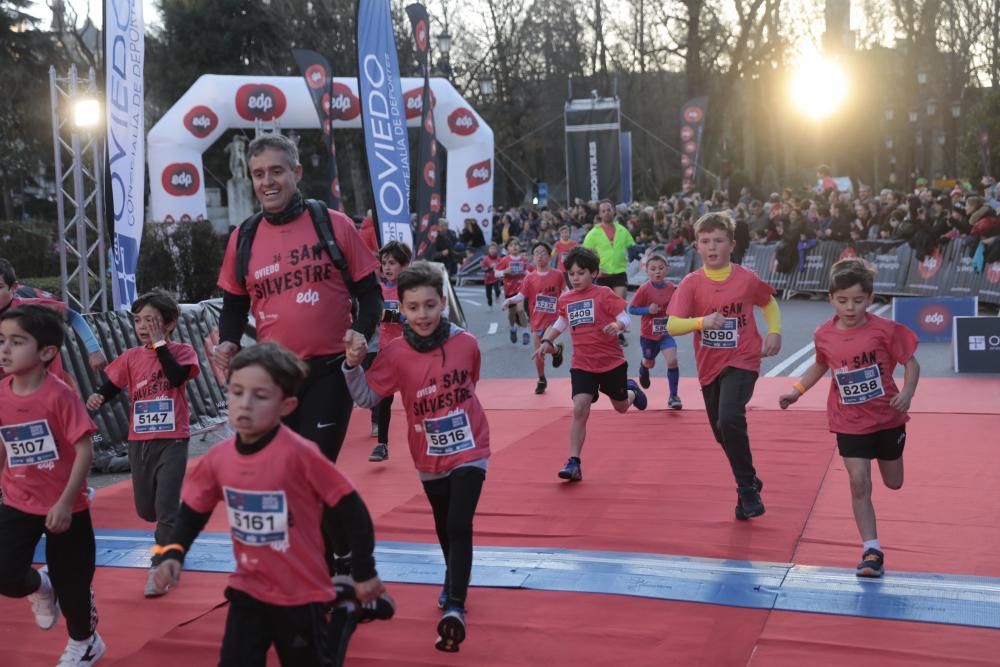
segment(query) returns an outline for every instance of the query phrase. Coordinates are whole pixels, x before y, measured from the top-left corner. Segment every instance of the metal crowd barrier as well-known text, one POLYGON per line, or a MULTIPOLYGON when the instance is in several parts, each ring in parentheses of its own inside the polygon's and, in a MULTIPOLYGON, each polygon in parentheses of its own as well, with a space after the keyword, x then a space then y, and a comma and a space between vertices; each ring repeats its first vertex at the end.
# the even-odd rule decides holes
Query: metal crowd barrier
MULTIPOLYGON (((819 241, 800 251, 796 248, 798 259, 796 267, 790 272, 779 272, 776 258, 777 244, 751 243, 743 259, 742 265, 752 270, 786 297, 802 292, 826 293, 829 288, 829 271, 834 263, 843 257, 860 256, 872 263, 878 271, 875 287, 876 294, 887 296, 978 296, 983 303, 1000 304, 1000 261, 977 269, 972 260, 977 240, 969 236, 952 241, 921 259, 906 241, 859 241, 850 243, 819 241)), ((677 284, 686 275, 701 266, 700 257, 691 249, 684 254, 668 257, 668 280, 677 284)), ((629 285, 641 285, 647 278, 638 259, 629 263, 628 273, 629 285)))

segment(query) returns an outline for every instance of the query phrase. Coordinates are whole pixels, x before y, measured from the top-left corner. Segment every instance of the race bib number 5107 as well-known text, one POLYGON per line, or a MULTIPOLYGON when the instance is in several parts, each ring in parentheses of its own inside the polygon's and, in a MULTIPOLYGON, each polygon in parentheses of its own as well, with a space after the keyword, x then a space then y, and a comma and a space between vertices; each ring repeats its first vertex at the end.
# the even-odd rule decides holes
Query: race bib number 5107
POLYGON ((53 462, 59 459, 58 449, 47 420, 34 421, 10 426, 0 427, 0 438, 3 442, 7 457, 7 465, 12 468, 35 465, 48 462, 53 462))

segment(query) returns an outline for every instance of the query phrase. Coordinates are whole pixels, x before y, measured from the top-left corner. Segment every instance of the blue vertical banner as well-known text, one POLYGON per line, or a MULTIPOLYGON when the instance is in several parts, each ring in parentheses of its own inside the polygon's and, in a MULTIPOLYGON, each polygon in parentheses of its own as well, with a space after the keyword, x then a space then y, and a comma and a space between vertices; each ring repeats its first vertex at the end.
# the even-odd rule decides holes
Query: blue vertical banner
POLYGON ((632 158, 632 136, 631 132, 620 132, 620 142, 621 160, 620 164, 622 189, 622 203, 631 203, 633 199, 632 158))
POLYGON ((137 297, 136 272, 144 222, 145 153, 144 102, 144 24, 141 0, 118 0, 105 5, 105 101, 108 163, 106 188, 110 189, 111 213, 114 223, 112 294, 115 311, 129 306, 137 297))
POLYGON ((392 240, 400 241, 413 248, 413 235, 410 219, 410 163, 405 111, 392 21, 390 0, 358 0, 356 17, 359 93, 367 162, 375 205, 376 225, 380 245, 392 240))

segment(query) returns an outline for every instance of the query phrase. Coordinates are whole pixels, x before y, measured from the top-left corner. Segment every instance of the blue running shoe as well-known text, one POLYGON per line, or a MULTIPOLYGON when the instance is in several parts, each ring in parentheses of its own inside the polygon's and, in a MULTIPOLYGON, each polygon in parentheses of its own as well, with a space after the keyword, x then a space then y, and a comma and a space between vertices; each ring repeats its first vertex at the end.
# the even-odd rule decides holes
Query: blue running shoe
POLYGON ((510 340, 512 344, 516 344, 517 340, 517 334, 516 327, 512 327, 510 330, 510 340))
POLYGON ((460 645, 466 638, 465 609, 457 606, 448 606, 437 626, 438 638, 435 644, 436 649, 446 652, 458 652, 460 645))
POLYGON ((573 482, 582 480, 582 467, 580 461, 570 457, 564 467, 559 471, 558 476, 563 479, 573 482))
POLYGON ((522 343, 523 345, 527 345, 531 342, 531 338, 528 332, 524 332, 522 336, 522 343))
POLYGON ((639 372, 639 383, 643 389, 648 389, 650 386, 650 380, 649 369, 643 365, 640 365, 639 372))
POLYGON ((642 411, 646 409, 647 405, 647 397, 634 380, 629 379, 626 386, 628 390, 634 391, 635 395, 633 405, 636 409, 642 411))

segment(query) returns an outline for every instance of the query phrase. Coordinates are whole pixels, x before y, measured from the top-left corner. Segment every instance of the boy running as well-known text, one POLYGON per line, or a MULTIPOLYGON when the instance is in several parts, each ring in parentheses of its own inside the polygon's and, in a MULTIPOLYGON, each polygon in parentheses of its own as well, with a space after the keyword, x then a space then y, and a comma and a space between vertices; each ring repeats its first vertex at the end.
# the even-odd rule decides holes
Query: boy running
POLYGON ((576 247, 568 253, 565 264, 571 289, 560 296, 557 303, 557 320, 545 331, 535 357, 558 352, 553 340, 569 327, 573 344, 571 375, 573 414, 570 435, 570 458, 558 474, 560 478, 573 482, 582 480, 581 454, 592 403, 597 400, 599 392, 606 394, 617 412, 624 414, 632 404, 639 410, 645 410, 647 402, 646 396, 635 382, 627 377, 627 362, 616 338, 629 328, 630 320, 624 300, 607 287, 592 284, 599 273, 600 260, 595 252, 583 247, 576 247))
POLYGON ((579 243, 571 239, 571 230, 569 225, 562 225, 559 229, 559 238, 555 243, 553 251, 556 270, 562 274, 566 271, 565 264, 565 260, 570 250, 579 245, 579 243))
POLYGON ((872 301, 875 270, 862 259, 847 259, 836 262, 831 271, 830 300, 836 316, 815 330, 816 361, 794 385, 792 391, 780 397, 779 406, 785 410, 829 371, 833 372, 827 403, 830 431, 836 434, 839 451, 850 479, 853 513, 863 544, 862 558, 855 572, 860 577, 880 577, 884 570, 884 556, 877 536, 875 511, 871 499, 871 462, 875 458, 884 483, 889 489, 899 490, 903 483, 903 452, 906 438, 905 423, 910 419, 907 413, 918 382, 920 367, 914 355, 918 342, 916 335, 907 327, 866 312, 872 301), (897 364, 904 364, 904 381, 901 391, 894 383, 893 372, 897 364))
POLYGON ((3 503, 0 507, 0 594, 10 598, 29 597, 37 625, 47 631, 55 626, 61 613, 65 616, 69 640, 58 664, 62 667, 94 665, 107 650, 96 629, 97 615, 91 586, 95 570, 95 539, 88 503, 86 480, 93 456, 91 437, 97 430, 78 394, 47 370, 64 342, 64 327, 59 315, 44 306, 26 305, 0 314, 0 366, 6 375, 0 382, 0 435, 5 450, 0 456, 3 503), (46 566, 39 571, 31 568, 35 549, 44 533, 46 566))
POLYGON ((771 287, 750 270, 729 262, 735 246, 733 219, 726 214, 708 213, 695 223, 696 248, 704 263, 703 268, 688 275, 682 280, 668 306, 668 333, 674 337, 694 332, 695 358, 709 421, 715 437, 725 452, 737 485, 736 519, 744 520, 764 514, 765 508, 759 494, 763 485, 754 468, 747 427, 746 406, 751 398, 760 369, 761 357, 777 354, 781 347, 780 311, 771 287), (761 308, 767 321, 768 333, 763 345, 755 323, 754 306, 761 308))
POLYGON ((427 262, 414 262, 400 274, 397 287, 404 317, 403 336, 384 347, 368 371, 361 369, 366 344, 362 335, 349 331, 344 340, 346 351, 344 371, 353 400, 361 407, 371 406, 398 391, 406 408, 410 451, 433 513, 435 528, 446 564, 445 582, 437 604, 444 611, 437 627, 437 650, 456 653, 466 636, 466 600, 473 559, 473 520, 488 467, 490 433, 486 415, 475 393, 482 358, 475 338, 442 316, 445 306, 442 274, 427 262))
POLYGON ((219 502, 224 503, 231 531, 236 568, 224 593, 229 605, 219 667, 263 665, 272 643, 283 667, 327 666, 331 655, 342 660, 347 638, 333 636, 327 616, 336 597, 339 605, 348 596, 369 604, 385 592, 374 566, 374 531, 366 506, 349 481, 315 445, 280 422, 296 408, 298 391, 306 376, 306 366, 293 354, 278 344, 268 342, 248 347, 231 359, 228 378, 229 422, 237 435, 215 445, 198 462, 184 483, 183 500, 169 545, 157 549, 162 558, 155 575, 155 584, 162 593, 179 583, 183 560, 219 502), (335 523, 348 525, 353 579, 350 585, 332 583, 326 562, 323 531, 335 523))
MULTIPOLYGON (((144 520, 156 523, 155 536, 156 544, 162 547, 168 544, 180 502, 180 495, 186 468, 190 430, 189 410, 185 385, 201 373, 195 349, 189 344, 169 341, 180 315, 178 304, 168 292, 158 289, 140 296, 132 305, 133 324, 141 346, 128 349, 105 369, 109 380, 87 399, 87 408, 95 412, 127 386, 130 401, 128 451, 136 512, 144 520)), ((160 595, 153 582, 154 570, 160 559, 154 554, 144 591, 146 598, 160 595)))
MULTIPOLYGON (((400 274, 410 263, 412 254, 408 246, 398 241, 390 241, 381 248, 379 252, 382 274, 383 311, 380 325, 378 346, 379 352, 392 341, 402 336, 402 316, 400 312, 397 281, 400 274)), ((380 462, 389 459, 388 438, 393 395, 388 395, 374 409, 377 421, 377 444, 368 458, 372 462, 380 462)))
POLYGON ((667 331, 668 323, 667 309, 676 288, 665 279, 667 271, 667 259, 661 255, 653 254, 646 260, 646 272, 649 278, 636 292, 629 307, 629 314, 641 316, 641 330, 640 345, 642 353, 642 359, 639 371, 639 384, 645 389, 650 387, 649 370, 655 366, 657 356, 662 353, 666 362, 669 387, 668 408, 675 410, 682 410, 683 404, 678 394, 679 374, 676 342, 667 331))
POLYGON ((481 259, 481 265, 483 269, 484 283, 488 307, 492 309, 493 305, 494 297, 499 298, 501 293, 500 288, 500 282, 495 273, 496 266, 500 260, 498 246, 496 243, 490 243, 488 247, 487 254, 481 259))
MULTIPOLYGON (((539 349, 541 337, 547 328, 557 320, 556 309, 558 297, 565 289, 565 278, 563 273, 551 269, 551 251, 547 243, 538 241, 533 245, 532 254, 535 270, 525 278, 518 293, 504 301, 502 308, 506 310, 523 302, 530 308, 530 325, 534 352, 539 349)), ((538 378, 534 394, 543 395, 547 387, 547 380, 544 373, 544 355, 533 355, 538 378)), ((552 363, 554 368, 561 366, 563 359, 563 344, 557 344, 552 363)))
MULTIPOLYGON (((519 241, 516 237, 512 237, 507 240, 505 247, 507 254, 496 264, 495 275, 502 279, 504 296, 507 300, 516 295, 520 290, 521 285, 528 272, 535 270, 521 254, 519 241)), ((508 319, 510 326, 510 337, 511 343, 516 344, 518 331, 522 331, 522 341, 524 345, 528 345, 530 338, 527 328, 529 323, 525 310, 519 305, 514 308, 507 308, 508 319)))

